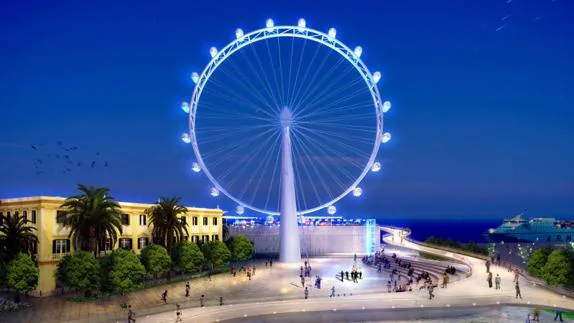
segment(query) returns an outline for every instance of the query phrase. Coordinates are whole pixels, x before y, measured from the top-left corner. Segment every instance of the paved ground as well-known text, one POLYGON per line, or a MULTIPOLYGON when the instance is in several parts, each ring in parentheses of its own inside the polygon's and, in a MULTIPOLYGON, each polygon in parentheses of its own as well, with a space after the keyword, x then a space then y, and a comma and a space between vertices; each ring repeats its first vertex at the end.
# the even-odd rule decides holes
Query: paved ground
MULTIPOLYGON (((574 301, 560 296, 521 280, 523 299, 516 299, 511 274, 504 269, 493 266, 492 271, 502 276, 502 290, 488 289, 483 261, 417 245, 406 240, 401 244, 399 239, 385 241, 402 249, 423 251, 448 256, 452 256, 468 264, 472 269, 473 275, 452 284, 446 289, 435 289, 436 298, 430 301, 425 290, 401 293, 382 293, 386 288, 387 274, 379 274, 374 268, 363 267, 363 279, 356 284, 348 281, 342 282, 334 277, 341 270, 350 270, 354 262, 352 257, 311 259, 313 275, 320 274, 324 279, 321 289, 310 288, 310 299, 303 300, 303 289, 300 284, 298 266, 281 266, 275 263, 273 268, 267 268, 260 262, 256 264, 257 268, 255 277, 250 282, 244 274, 235 278, 228 274, 214 276, 210 282, 206 277, 192 282, 192 292, 189 298, 184 297, 184 283, 148 289, 117 298, 112 302, 80 303, 69 302, 57 297, 34 299, 33 308, 0 316, 1 322, 126 322, 126 315, 118 305, 124 302, 132 304, 138 318, 137 322, 173 322, 175 318, 175 303, 180 303, 184 309, 183 316, 185 322, 212 322, 241 319, 266 321, 268 316, 287 315, 296 321, 312 312, 321 312, 327 321, 333 321, 333 313, 339 311, 335 317, 342 317, 344 321, 351 322, 348 313, 360 312, 373 313, 384 310, 416 308, 420 311, 406 311, 410 313, 437 310, 444 314, 471 308, 486 310, 483 306, 498 307, 499 304, 558 307, 574 309, 574 301), (169 300, 165 306, 159 298, 164 287, 168 289, 169 300), (199 296, 205 293, 207 307, 199 308, 199 296), (328 298, 330 286, 335 286, 337 297, 328 298), (219 296, 223 296, 225 305, 219 307, 219 296)), ((376 316, 370 321, 378 321, 376 316)), ((472 319, 470 310, 467 314, 472 319)), ((275 322, 278 317, 271 317, 275 322)))

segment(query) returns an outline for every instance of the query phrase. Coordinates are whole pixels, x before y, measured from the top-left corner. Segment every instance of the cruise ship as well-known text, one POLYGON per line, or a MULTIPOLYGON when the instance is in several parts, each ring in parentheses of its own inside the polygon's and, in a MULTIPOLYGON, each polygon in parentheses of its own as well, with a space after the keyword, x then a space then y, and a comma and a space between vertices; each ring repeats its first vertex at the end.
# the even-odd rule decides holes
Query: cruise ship
POLYGON ((505 219, 503 223, 496 228, 491 228, 485 235, 488 242, 534 242, 554 244, 562 244, 574 242, 573 238, 574 234, 574 221, 558 220, 554 218, 537 218, 525 219, 523 213, 509 219, 505 219))

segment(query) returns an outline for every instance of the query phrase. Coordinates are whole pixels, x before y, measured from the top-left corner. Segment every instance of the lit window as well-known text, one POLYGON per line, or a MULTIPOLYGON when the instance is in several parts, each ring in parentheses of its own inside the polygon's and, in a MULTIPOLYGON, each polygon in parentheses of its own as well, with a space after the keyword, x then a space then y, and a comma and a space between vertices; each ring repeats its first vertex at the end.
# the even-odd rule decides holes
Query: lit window
POLYGON ((143 249, 147 244, 148 246, 148 242, 150 240, 146 237, 141 237, 139 238, 138 239, 138 249, 143 249))
POLYGON ((140 214, 139 217, 139 222, 140 226, 145 226, 147 222, 146 215, 144 214, 140 214))
POLYGON ((218 225, 218 218, 216 217, 214 217, 212 221, 213 225, 216 226, 218 225))
POLYGON ((192 225, 197 226, 198 224, 198 217, 196 216, 194 216, 192 220, 192 225))
POLYGON ((36 210, 32 210, 31 213, 31 222, 35 224, 37 220, 36 217, 36 210))
POLYGON ((53 240, 52 251, 53 254, 67 253, 70 252, 70 240, 66 239, 55 239, 57 240, 53 240))
POLYGON ((130 238, 120 238, 119 240, 119 244, 120 248, 130 250, 132 249, 132 239, 130 238))
POLYGON ((203 217, 203 225, 206 226, 208 225, 208 218, 207 217, 203 217))

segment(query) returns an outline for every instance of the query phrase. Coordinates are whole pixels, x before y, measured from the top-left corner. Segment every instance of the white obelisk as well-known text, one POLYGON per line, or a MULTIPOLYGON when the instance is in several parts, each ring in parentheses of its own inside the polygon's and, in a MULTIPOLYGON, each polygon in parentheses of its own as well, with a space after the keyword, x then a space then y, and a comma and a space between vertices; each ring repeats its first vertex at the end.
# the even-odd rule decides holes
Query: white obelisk
POLYGON ((292 160, 292 149, 290 137, 290 131, 292 119, 292 113, 286 106, 282 111, 280 116, 282 136, 281 192, 280 209, 280 262, 287 263, 300 263, 301 259, 301 254, 298 225, 293 165, 292 160))

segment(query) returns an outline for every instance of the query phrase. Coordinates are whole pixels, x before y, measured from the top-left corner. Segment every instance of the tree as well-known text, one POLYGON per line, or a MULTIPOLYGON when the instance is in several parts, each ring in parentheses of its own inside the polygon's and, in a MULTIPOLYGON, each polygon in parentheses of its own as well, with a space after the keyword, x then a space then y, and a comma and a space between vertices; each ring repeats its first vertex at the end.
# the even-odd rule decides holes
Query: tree
POLYGON ((27 293, 37 287, 39 276, 39 270, 29 254, 19 253, 6 265, 6 281, 7 287, 16 291, 17 292, 16 301, 19 301, 19 293, 27 293))
POLYGON ((96 289, 98 287, 100 280, 100 263, 90 252, 80 251, 66 258, 59 270, 61 272, 63 284, 68 287, 84 291, 85 296, 89 296, 92 290, 96 289))
POLYGON ((61 287, 61 292, 63 296, 64 291, 66 276, 65 278, 65 273, 67 266, 67 265, 71 258, 71 254, 67 254, 61 258, 59 264, 58 262, 57 268, 54 274, 56 279, 58 283, 61 287))
POLYGON ((190 272, 195 272, 200 270, 205 260, 204 256, 199 247, 196 243, 192 243, 187 241, 183 241, 176 246, 174 258, 176 267, 181 271, 190 272))
POLYGON ((570 255, 567 250, 558 249, 551 252, 548 256, 546 263, 542 269, 542 276, 547 283, 551 285, 558 285, 567 286, 572 284, 572 279, 574 275, 574 270, 573 265, 570 259, 570 255))
POLYGON ((69 236, 75 249, 87 251, 91 251, 97 256, 101 250, 105 250, 105 243, 108 238, 114 246, 118 238, 118 234, 122 229, 120 210, 120 205, 110 196, 108 188, 101 188, 89 187, 79 184, 78 188, 81 194, 67 198, 60 208, 65 210, 61 220, 64 227, 70 228, 70 232, 69 236))
POLYGON ((540 248, 535 251, 532 255, 528 261, 527 265, 527 269, 528 273, 536 277, 542 277, 542 272, 545 265, 548 257, 552 250, 549 248, 540 248))
POLYGON ((118 292, 122 294, 140 286, 145 278, 145 267, 140 262, 139 258, 131 251, 120 249, 114 251, 104 258, 101 268, 103 277, 102 284, 102 289, 106 291, 118 292))
POLYGON ((223 223, 222 228, 222 240, 225 242, 227 242, 230 237, 230 233, 228 225, 225 223, 223 223))
POLYGON ((38 241, 35 231, 37 231, 35 227, 28 224, 32 222, 16 213, 10 216, 3 214, 0 223, 0 248, 8 257, 12 257, 22 252, 28 254, 32 254, 32 248, 38 241))
POLYGON ((202 244, 202 251, 204 255, 205 259, 207 263, 216 266, 220 266, 228 262, 231 258, 231 253, 227 247, 224 242, 218 241, 213 241, 202 244))
POLYGON ((185 235, 188 235, 187 227, 184 221, 182 221, 181 217, 187 214, 187 208, 180 204, 181 197, 173 197, 169 198, 161 197, 157 204, 145 211, 146 216, 150 217, 149 226, 153 226, 152 235, 155 242, 165 246, 169 253, 172 254, 172 246, 176 243, 182 241, 185 235))
POLYGON ((227 242, 227 246, 228 246, 234 261, 244 261, 249 259, 252 257, 254 250, 253 244, 246 236, 242 235, 237 235, 230 238, 227 242))
POLYGON ((166 249, 162 246, 154 244, 151 244, 144 247, 141 252, 141 261, 145 268, 148 274, 150 274, 157 278, 157 275, 169 271, 171 264, 171 259, 166 249))

